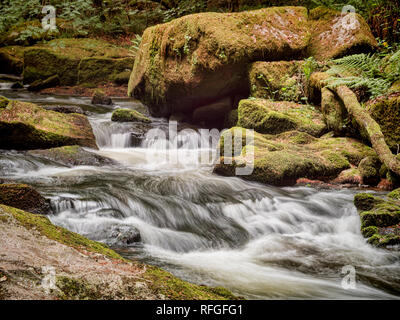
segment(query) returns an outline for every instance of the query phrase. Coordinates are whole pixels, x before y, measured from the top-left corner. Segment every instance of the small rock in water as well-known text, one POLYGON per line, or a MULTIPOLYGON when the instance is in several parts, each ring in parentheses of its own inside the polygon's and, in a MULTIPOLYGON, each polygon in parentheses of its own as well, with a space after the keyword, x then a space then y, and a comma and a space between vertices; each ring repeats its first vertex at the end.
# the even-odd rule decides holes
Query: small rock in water
POLYGON ((32 83, 28 88, 29 91, 38 91, 49 88, 55 87, 59 85, 60 83, 60 78, 57 76, 59 75, 54 75, 42 81, 43 80, 37 80, 32 83))
POLYGON ((141 236, 139 232, 135 227, 126 225, 118 225, 112 227, 110 232, 109 241, 108 241, 110 245, 115 246, 128 246, 141 241, 141 236))
POLYGON ((95 90, 94 94, 93 94, 91 103, 97 105, 111 105, 113 104, 112 99, 108 96, 101 90, 95 90))
POLYGON ((41 106, 46 110, 58 112, 66 114, 76 113, 79 114, 87 115, 87 111, 86 113, 82 108, 75 106, 41 106))
POLYGON ((20 82, 15 82, 11 87, 11 89, 20 89, 24 88, 23 84, 20 82))

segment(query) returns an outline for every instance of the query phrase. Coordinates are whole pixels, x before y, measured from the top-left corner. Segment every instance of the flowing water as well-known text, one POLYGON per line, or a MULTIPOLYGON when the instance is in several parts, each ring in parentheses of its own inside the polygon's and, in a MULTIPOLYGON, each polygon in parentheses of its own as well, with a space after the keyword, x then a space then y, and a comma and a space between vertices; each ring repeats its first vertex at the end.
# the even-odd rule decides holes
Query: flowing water
MULTIPOLYGON (((360 219, 352 202, 356 190, 324 191, 307 188, 278 188, 212 174, 212 162, 203 165, 198 158, 213 153, 214 148, 203 149, 199 133, 187 131, 179 137, 178 148, 172 149, 153 139, 144 140, 140 146, 133 147, 131 132, 144 129, 134 124, 115 124, 110 121, 112 108, 92 107, 88 99, 37 95, 22 90, 12 91, 0 86, 0 93, 11 98, 43 104, 78 105, 91 112, 89 116, 100 149, 97 153, 115 160, 115 164, 101 167, 83 166, 70 168, 57 163, 26 155, 21 152, 3 151, 0 155, 0 177, 31 184, 51 200, 54 213, 50 218, 53 223, 96 240, 111 244, 115 235, 109 231, 116 226, 131 227, 140 232, 142 242, 115 248, 125 256, 159 266, 186 280, 200 284, 223 286, 244 297, 256 299, 344 299, 348 298, 367 299, 391 299, 400 297, 400 253, 375 248, 367 244, 360 232, 360 219), (349 265, 355 267, 357 279, 356 289, 344 289, 342 285, 342 268, 349 265), (166 161, 167 156, 176 156, 176 164, 166 161)), ((116 99, 116 104, 125 107, 140 107, 140 103, 127 99, 116 99)), ((168 123, 162 119, 154 119, 153 126, 168 131, 168 123)))

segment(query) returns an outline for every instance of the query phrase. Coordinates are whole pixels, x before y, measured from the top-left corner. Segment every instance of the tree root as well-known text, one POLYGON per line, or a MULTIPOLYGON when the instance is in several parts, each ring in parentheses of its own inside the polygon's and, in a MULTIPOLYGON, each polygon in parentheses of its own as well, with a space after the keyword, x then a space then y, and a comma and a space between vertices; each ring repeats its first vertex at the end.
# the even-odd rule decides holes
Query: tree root
POLYGON ((400 159, 395 156, 391 151, 386 142, 383 134, 379 125, 360 104, 354 92, 346 86, 339 86, 333 89, 342 100, 350 116, 352 116, 360 126, 366 129, 373 148, 382 162, 392 171, 397 175, 400 176, 400 159))

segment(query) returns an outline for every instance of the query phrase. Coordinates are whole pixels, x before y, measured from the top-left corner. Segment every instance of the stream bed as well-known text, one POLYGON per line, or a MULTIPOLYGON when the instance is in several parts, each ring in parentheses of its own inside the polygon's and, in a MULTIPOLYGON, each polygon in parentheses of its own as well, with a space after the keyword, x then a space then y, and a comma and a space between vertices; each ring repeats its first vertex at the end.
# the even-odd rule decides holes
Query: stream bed
MULTIPOLYGON (((100 150, 94 152, 115 160, 114 164, 100 167, 84 166, 70 167, 15 151, 0 151, 0 177, 30 184, 51 201, 54 214, 49 217, 53 223, 92 239, 110 244, 125 257, 162 267, 180 278, 199 284, 226 287, 236 294, 251 299, 398 299, 400 295, 400 252, 377 249, 367 244, 360 231, 360 219, 353 204, 354 190, 318 190, 304 187, 278 188, 250 182, 237 178, 221 177, 213 174, 212 159, 207 165, 197 160, 205 154, 213 155, 215 148, 202 149, 201 136, 193 131, 184 134, 179 138, 186 143, 174 150, 154 140, 145 140, 135 147, 132 142, 132 132, 142 129, 134 124, 111 123, 112 107, 93 107, 88 98, 36 94, 21 90, 11 90, 9 85, 1 84, 0 95, 41 105, 74 105, 90 112, 89 116, 100 150), (109 231, 119 227, 137 230, 142 241, 123 246, 113 243, 116 234, 109 231), (346 290, 341 284, 345 274, 341 274, 343 266, 353 266, 356 271, 356 288, 346 290), (165 159, 173 152, 179 160, 174 164, 165 159)), ((140 103, 130 99, 114 99, 115 106, 143 108, 140 103)), ((168 120, 152 118, 152 127, 168 131, 168 120)))

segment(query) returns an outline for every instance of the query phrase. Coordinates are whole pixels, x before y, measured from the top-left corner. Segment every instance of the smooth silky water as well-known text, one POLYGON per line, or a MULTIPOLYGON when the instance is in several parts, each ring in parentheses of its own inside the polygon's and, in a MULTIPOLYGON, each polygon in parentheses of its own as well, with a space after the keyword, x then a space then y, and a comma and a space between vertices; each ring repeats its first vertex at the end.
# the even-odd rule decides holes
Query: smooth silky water
MULTIPOLYGON (((160 266, 183 279, 200 284, 226 287, 241 296, 254 299, 391 299, 400 297, 400 253, 375 248, 367 244, 360 232, 360 219, 353 204, 354 190, 341 190, 323 191, 310 188, 279 188, 248 182, 238 178, 220 177, 212 173, 212 156, 215 148, 200 149, 200 135, 194 132, 182 134, 179 138, 185 146, 173 151, 158 141, 145 139, 140 147, 132 148, 130 132, 137 130, 136 125, 110 122, 112 108, 91 107, 89 99, 83 98, 32 94, 22 90, 12 91, 5 85, 0 93, 10 98, 42 104, 77 105, 91 112, 89 116, 100 149, 97 153, 115 160, 117 164, 101 167, 83 166, 70 168, 20 152, 2 151, 0 157, 0 177, 30 184, 51 200, 55 214, 49 217, 53 223, 98 241, 110 243, 110 228, 117 225, 132 226, 140 231, 142 243, 115 249, 126 257, 160 266), (345 290, 342 286, 342 268, 347 265, 355 266, 357 273, 356 289, 345 290), (201 164, 199 160, 203 154, 211 155, 209 164, 201 164), (175 163, 166 160, 167 156, 174 156, 179 160, 175 163)), ((115 104, 124 107, 140 106, 138 102, 128 99, 115 99, 115 104)), ((153 126, 168 131, 168 123, 162 119, 154 119, 153 126)))

